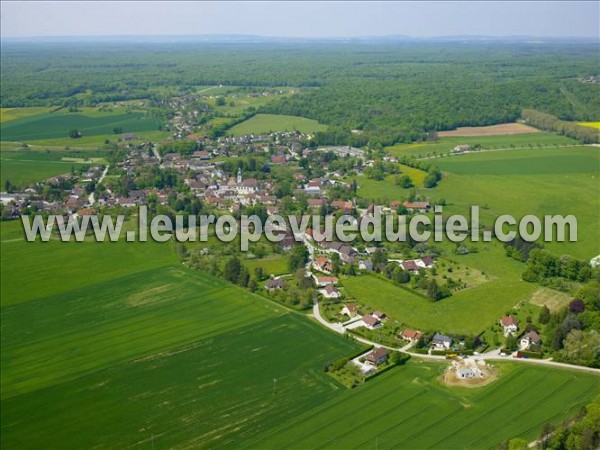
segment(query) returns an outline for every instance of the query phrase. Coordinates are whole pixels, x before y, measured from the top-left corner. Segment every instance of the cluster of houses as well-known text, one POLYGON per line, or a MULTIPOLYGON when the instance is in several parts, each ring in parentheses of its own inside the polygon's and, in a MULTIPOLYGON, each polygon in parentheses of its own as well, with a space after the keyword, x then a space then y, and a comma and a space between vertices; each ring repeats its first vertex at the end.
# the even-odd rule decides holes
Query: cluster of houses
MULTIPOLYGON (((541 338, 537 332, 532 330, 522 334, 518 339, 519 349, 522 351, 528 350, 532 348, 532 346, 539 348, 541 342, 541 338)), ((503 329, 503 333, 505 337, 512 335, 513 336, 517 336, 519 329, 519 324, 516 318, 512 316, 503 316, 499 322, 503 329)))
POLYGON ((379 328, 383 326, 383 320, 387 318, 386 313, 379 311, 373 311, 360 317, 358 309, 356 305, 352 303, 343 305, 341 311, 341 315, 346 316, 351 320, 360 318, 361 319, 354 322, 354 327, 361 326, 365 327, 370 330, 374 330, 379 328))

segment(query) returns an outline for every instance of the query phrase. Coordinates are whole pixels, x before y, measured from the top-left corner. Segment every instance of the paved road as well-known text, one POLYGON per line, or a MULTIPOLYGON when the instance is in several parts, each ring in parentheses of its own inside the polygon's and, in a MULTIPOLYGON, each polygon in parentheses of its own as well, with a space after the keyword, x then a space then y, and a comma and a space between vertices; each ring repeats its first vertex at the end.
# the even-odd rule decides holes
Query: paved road
MULTIPOLYGON (((413 353, 408 351, 412 344, 408 344, 401 348, 392 347, 380 344, 359 336, 353 335, 354 339, 365 344, 384 348, 392 351, 396 351, 409 354, 415 357, 432 360, 444 360, 447 359, 443 356, 413 353)), ((317 300, 313 306, 313 317, 327 328, 340 334, 344 334, 346 330, 341 323, 331 323, 321 316, 317 300)))
MULTIPOLYGON (((475 359, 481 359, 487 361, 505 361, 529 364, 534 364, 551 367, 581 371, 600 375, 600 369, 579 366, 547 360, 543 360, 527 358, 514 358, 511 356, 500 356, 500 350, 496 349, 486 353, 474 356, 475 359)), ((356 340, 362 343, 408 354, 414 357, 429 360, 446 361, 445 356, 432 355, 410 352, 409 350, 412 345, 410 343, 401 348, 396 348, 380 344, 359 336, 353 335, 356 340)), ((341 323, 331 323, 322 317, 319 309, 318 302, 315 301, 313 308, 313 317, 327 328, 340 334, 344 334, 346 330, 341 323)))
MULTIPOLYGON (((100 185, 106 176, 109 169, 109 165, 107 165, 98 181, 96 185, 100 185)), ((95 193, 93 192, 89 195, 88 200, 88 204, 89 202, 90 206, 94 205, 95 201, 95 193)))
POLYGON ((428 156, 416 158, 414 159, 418 160, 423 160, 436 159, 440 158, 442 154, 447 156, 449 152, 453 157, 463 155, 479 153, 494 152, 502 151, 523 150, 545 150, 555 148, 560 148, 578 146, 596 146, 599 144, 578 144, 574 145, 568 144, 561 144, 557 146, 553 145, 545 145, 538 147, 537 146, 533 147, 526 146, 518 147, 512 147, 500 148, 488 149, 474 150, 458 153, 452 153, 451 151, 444 153, 440 153, 436 156, 428 156))
POLYGON ((158 160, 159 164, 162 162, 162 159, 158 151, 157 146, 155 143, 152 147, 152 150, 155 157, 158 160))

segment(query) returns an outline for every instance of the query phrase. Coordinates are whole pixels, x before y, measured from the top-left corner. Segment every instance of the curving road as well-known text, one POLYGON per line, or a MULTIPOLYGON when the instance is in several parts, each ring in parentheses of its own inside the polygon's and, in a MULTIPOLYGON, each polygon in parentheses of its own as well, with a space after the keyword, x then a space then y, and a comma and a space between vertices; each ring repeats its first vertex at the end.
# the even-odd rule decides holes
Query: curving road
MULTIPOLYGON (((547 360, 524 358, 514 358, 510 356, 500 356, 500 350, 496 349, 486 353, 474 356, 474 358, 489 361, 506 361, 538 365, 580 371, 600 375, 600 369, 574 365, 547 360)), ((353 335, 353 338, 362 343, 408 354, 414 357, 430 360, 446 361, 446 357, 442 356, 416 353, 408 351, 412 344, 408 344, 401 348, 396 348, 380 344, 358 336, 353 335)), ((331 323, 321 316, 318 301, 315 300, 312 316, 320 323, 329 329, 340 334, 345 334, 345 327, 340 323, 331 323)))

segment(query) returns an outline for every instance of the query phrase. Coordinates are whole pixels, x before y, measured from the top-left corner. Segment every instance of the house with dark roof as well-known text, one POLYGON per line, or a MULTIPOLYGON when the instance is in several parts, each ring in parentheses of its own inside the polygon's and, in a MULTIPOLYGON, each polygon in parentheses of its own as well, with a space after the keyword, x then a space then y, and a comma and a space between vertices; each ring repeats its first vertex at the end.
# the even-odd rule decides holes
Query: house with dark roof
POLYGON ((520 340, 520 349, 523 350, 530 349, 528 348, 532 345, 540 345, 541 341, 541 337, 539 335, 536 331, 530 331, 522 336, 520 340))
POLYGON ((447 350, 451 347, 452 343, 452 338, 448 336, 441 334, 435 334, 433 337, 431 344, 432 344, 432 350, 447 350))
POLYGON ((286 287, 286 284, 284 280, 280 278, 276 279, 272 279, 268 280, 265 286, 266 289, 271 292, 277 290, 282 289, 286 287))
POLYGON ((365 358, 365 363, 375 366, 378 366, 388 360, 389 353, 386 349, 379 347, 372 350, 365 358))
POLYGON ((365 327, 372 330, 380 327, 383 326, 383 325, 379 319, 369 314, 367 314, 362 317, 362 321, 365 327))

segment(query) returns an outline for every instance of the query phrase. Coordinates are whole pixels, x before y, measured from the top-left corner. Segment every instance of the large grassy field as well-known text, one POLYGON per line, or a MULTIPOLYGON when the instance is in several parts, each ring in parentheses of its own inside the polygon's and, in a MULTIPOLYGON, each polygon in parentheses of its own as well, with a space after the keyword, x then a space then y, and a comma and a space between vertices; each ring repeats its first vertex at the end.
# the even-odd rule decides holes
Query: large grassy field
POLYGON ((410 361, 406 366, 394 369, 361 387, 344 393, 317 408, 283 423, 266 436, 261 436, 250 444, 249 448, 350 448, 357 449, 492 448, 504 440, 516 437, 532 440, 536 438, 542 425, 548 422, 559 424, 561 420, 573 414, 584 404, 600 392, 598 376, 544 368, 502 364, 499 368, 501 374, 500 379, 485 387, 477 388, 449 388, 441 385, 438 380, 444 365, 410 361))
MULTIPOLYGON (((505 150, 474 153, 434 159, 434 163, 444 171, 445 177, 435 189, 416 189, 421 196, 432 201, 445 200, 444 215, 448 217, 453 214, 469 215, 471 204, 480 206, 481 223, 489 229, 497 217, 504 214, 511 214, 518 220, 525 215, 533 214, 542 219, 544 215, 574 215, 578 222, 578 241, 574 243, 564 243, 552 242, 543 244, 549 249, 559 254, 569 254, 584 259, 590 259, 600 253, 600 223, 598 197, 600 186, 600 151, 597 147, 586 146, 539 149, 535 147, 525 150, 505 150)), ((359 195, 386 201, 403 200, 408 197, 409 190, 394 185, 391 177, 384 181, 369 180, 365 177, 358 177, 359 195)), ((540 133, 525 136, 541 136, 540 133)))
POLYGON ((289 312, 267 300, 212 277, 176 264, 170 244, 140 243, 97 244, 93 243, 25 243, 15 222, 2 225, 2 307, 0 311, 2 339, 1 420, 1 447, 6 448, 85 448, 95 446, 121 448, 133 445, 168 447, 221 447, 240 444, 243 440, 334 397, 342 388, 322 371, 326 363, 357 350, 359 346, 313 324, 302 315, 289 312))
POLYGON ((558 149, 524 150, 514 150, 463 155, 435 160, 441 169, 446 172, 446 177, 436 189, 423 190, 423 194, 435 200, 446 199, 450 204, 444 208, 445 214, 468 213, 470 205, 481 205, 482 224, 491 227, 495 218, 502 214, 512 214, 516 219, 528 214, 533 214, 541 218, 545 215, 574 215, 578 222, 578 243, 543 243, 547 248, 559 254, 567 253, 585 260, 600 254, 600 218, 598 214, 598 194, 600 187, 600 150, 594 147, 568 147, 558 149))
POLYGON ((3 187, 6 180, 21 188, 57 175, 67 173, 73 169, 77 169, 88 166, 95 162, 102 161, 104 153, 100 152, 87 152, 85 153, 73 151, 52 152, 27 150, 7 151, 3 149, 0 153, 0 180, 3 187), (83 163, 70 161, 71 158, 83 159, 87 158, 87 162, 83 163))
MULTIPOLYGON (((456 292, 452 296, 435 303, 424 297, 384 279, 371 275, 344 278, 342 282, 347 295, 355 299, 361 304, 370 306, 373 310, 380 310, 405 326, 426 331, 437 331, 461 334, 477 334, 498 321, 500 317, 521 301, 528 301, 537 287, 519 279, 525 265, 504 256, 505 255, 499 244, 491 243, 486 246, 481 246, 481 252, 453 258, 463 267, 467 266, 474 271, 483 271, 490 280, 482 284, 456 292)), ((437 268, 441 274, 443 269, 437 268)))
POLYGON ((0 123, 3 123, 35 115, 49 112, 56 107, 24 107, 22 108, 0 108, 0 123))
POLYGON ((1 280, 1 301, 3 307, 44 297, 55 295, 90 285, 109 281, 127 275, 176 263, 175 254, 170 245, 151 242, 142 243, 134 242, 98 243, 91 241, 76 243, 66 243, 53 239, 46 243, 37 242, 33 243, 26 242, 20 221, 1 222, 1 260, 2 265, 1 280))
POLYGON ((265 114, 258 114, 232 128, 227 131, 235 136, 240 136, 248 134, 256 134, 281 131, 292 131, 296 130, 301 132, 310 133, 325 130, 327 127, 314 120, 296 116, 265 114))
POLYGON ((436 142, 412 144, 402 144, 385 148, 389 152, 395 156, 409 155, 420 156, 424 156, 435 153, 440 154, 450 152, 456 145, 468 144, 473 146, 480 145, 485 149, 513 148, 536 148, 539 144, 540 146, 573 145, 578 142, 570 138, 552 133, 526 133, 526 134, 491 136, 465 137, 449 137, 439 138, 436 142))
MULTIPOLYGON (((112 135, 114 129, 120 127, 123 133, 141 132, 157 130, 159 124, 157 120, 142 112, 130 111, 120 108, 104 112, 94 108, 85 108, 77 112, 69 112, 65 109, 52 112, 45 112, 29 115, 2 123, 1 136, 1 141, 22 142, 68 138, 70 129, 79 129, 84 136, 112 135)), ((73 145, 77 145, 78 139, 71 139, 73 145)))

